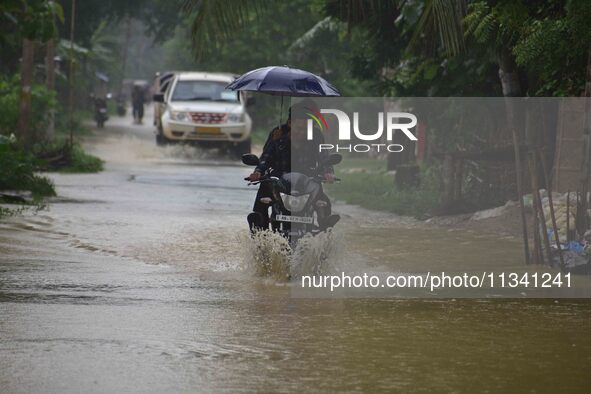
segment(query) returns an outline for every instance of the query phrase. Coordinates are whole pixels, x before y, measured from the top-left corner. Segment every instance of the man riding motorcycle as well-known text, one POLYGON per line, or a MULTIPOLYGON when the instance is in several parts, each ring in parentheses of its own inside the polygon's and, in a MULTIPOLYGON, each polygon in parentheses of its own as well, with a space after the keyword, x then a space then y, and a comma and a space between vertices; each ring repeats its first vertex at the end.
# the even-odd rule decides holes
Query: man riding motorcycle
MULTIPOLYGON (((259 162, 254 171, 246 179, 252 182, 259 181, 266 172, 271 176, 278 178, 287 173, 294 171, 313 177, 319 173, 323 174, 325 182, 333 183, 335 179, 333 167, 329 165, 323 165, 328 154, 324 152, 319 152, 318 145, 324 143, 324 137, 319 130, 314 129, 312 140, 307 140, 306 135, 307 118, 303 117, 305 103, 300 103, 290 107, 288 119, 286 123, 272 130, 265 144, 259 162), (297 114, 292 118, 293 113, 297 114)), ((261 202, 262 198, 271 197, 270 184, 261 182, 255 201, 253 209, 255 216, 249 215, 250 228, 269 229, 269 205, 261 202)), ((330 220, 326 220, 331 214, 331 207, 329 198, 323 192, 320 199, 326 202, 325 207, 316 209, 321 230, 331 225, 330 220)))

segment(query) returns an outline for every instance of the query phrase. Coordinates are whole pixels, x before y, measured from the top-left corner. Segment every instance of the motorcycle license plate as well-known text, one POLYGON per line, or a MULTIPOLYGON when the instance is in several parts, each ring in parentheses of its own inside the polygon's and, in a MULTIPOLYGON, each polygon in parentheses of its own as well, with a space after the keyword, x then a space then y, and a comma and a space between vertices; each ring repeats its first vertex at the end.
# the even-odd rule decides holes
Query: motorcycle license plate
POLYGON ((297 216, 281 215, 277 215, 276 218, 277 221, 290 222, 295 223, 299 223, 312 224, 313 222, 313 217, 301 217, 297 216))

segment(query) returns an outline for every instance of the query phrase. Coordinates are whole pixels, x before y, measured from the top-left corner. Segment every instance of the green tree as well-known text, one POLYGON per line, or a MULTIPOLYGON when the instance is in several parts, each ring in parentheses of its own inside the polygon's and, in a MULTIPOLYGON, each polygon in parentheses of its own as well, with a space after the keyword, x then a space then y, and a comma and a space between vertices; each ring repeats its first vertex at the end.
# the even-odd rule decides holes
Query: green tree
POLYGON ((49 0, 34 0, 18 2, 13 0, 9 0, 0 6, 0 12, 3 20, 9 21, 15 26, 22 43, 20 80, 21 84, 20 95, 18 107, 17 137, 20 145, 24 147, 31 147, 33 140, 29 123, 31 116, 31 97, 33 89, 35 41, 46 42, 57 35, 56 20, 63 20, 62 8, 57 2, 49 0))
MULTIPOLYGON (((273 65, 286 65, 304 69, 322 76, 337 86, 344 95, 371 95, 370 87, 352 76, 348 67, 352 42, 346 38, 346 26, 336 20, 327 19, 318 4, 303 0, 289 2, 269 1, 229 2, 207 1, 192 1, 191 13, 185 23, 178 28, 174 39, 164 44, 169 61, 167 69, 194 69, 230 72, 240 74, 255 68, 273 65), (188 42, 192 39, 197 56, 189 50, 188 42)), ((266 95, 257 95, 257 109, 253 114, 256 126, 266 128, 276 125, 279 117, 278 111, 281 99, 266 95)), ((284 110, 287 105, 284 99, 284 110)))

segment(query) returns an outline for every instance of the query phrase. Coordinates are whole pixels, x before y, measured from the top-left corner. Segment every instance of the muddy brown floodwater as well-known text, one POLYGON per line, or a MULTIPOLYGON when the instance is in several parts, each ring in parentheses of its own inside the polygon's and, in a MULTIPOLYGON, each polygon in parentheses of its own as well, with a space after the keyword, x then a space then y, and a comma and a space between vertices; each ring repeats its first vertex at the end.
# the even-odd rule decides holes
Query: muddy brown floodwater
MULTIPOLYGON (((591 379, 591 303, 573 300, 498 300, 294 299, 284 283, 257 278, 242 268, 246 249, 241 237, 254 194, 241 179, 250 171, 237 163, 184 147, 155 148, 151 126, 133 126, 128 118, 110 120, 107 129, 86 140, 89 148, 107 160, 106 171, 91 175, 53 175, 59 195, 46 210, 3 221, 0 226, 0 393, 184 392, 323 392, 327 391, 452 392, 587 392, 591 379)), ((345 211, 342 228, 349 228, 361 251, 367 243, 377 253, 401 263, 401 270, 431 258, 478 264, 479 250, 492 250, 485 258, 508 261, 519 256, 518 241, 436 230, 419 231, 421 224, 394 218, 389 222, 380 214, 363 222, 365 239, 354 232, 360 227, 345 211), (385 240, 383 233, 394 227, 399 236, 385 240)))

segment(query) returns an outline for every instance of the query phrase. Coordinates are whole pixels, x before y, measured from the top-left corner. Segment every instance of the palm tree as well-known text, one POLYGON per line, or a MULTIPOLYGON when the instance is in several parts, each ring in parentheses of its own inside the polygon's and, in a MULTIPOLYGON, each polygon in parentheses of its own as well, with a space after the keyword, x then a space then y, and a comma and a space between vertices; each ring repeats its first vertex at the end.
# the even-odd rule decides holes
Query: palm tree
POLYGON ((245 0, 241 1, 229 0, 187 0, 185 4, 185 10, 190 13, 194 14, 191 30, 192 31, 193 45, 198 56, 203 55, 206 48, 216 44, 222 39, 228 36, 230 32, 242 26, 248 19, 252 12, 258 12, 265 4, 269 0, 245 0))

